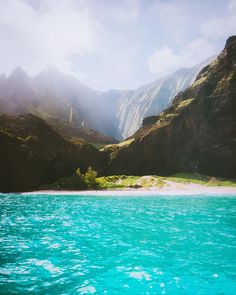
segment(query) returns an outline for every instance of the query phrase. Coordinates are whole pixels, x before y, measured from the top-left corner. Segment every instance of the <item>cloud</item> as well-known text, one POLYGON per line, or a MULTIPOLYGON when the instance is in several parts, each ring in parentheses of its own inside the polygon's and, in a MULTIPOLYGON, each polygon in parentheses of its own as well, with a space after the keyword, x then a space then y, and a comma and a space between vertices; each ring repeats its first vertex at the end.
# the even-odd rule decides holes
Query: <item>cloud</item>
POLYGON ((223 38, 227 38, 228 36, 236 34, 236 0, 231 0, 228 5, 227 8, 227 14, 224 16, 213 18, 206 22, 201 26, 201 31, 203 36, 208 39, 214 41, 218 41, 223 38))
POLYGON ((132 76, 135 62, 132 58, 132 40, 129 29, 131 27, 131 33, 139 17, 141 4, 141 0, 122 0, 120 1, 94 0, 10 0, 4 2, 0 0, 0 56, 5 58, 0 58, 0 72, 10 73, 15 67, 19 65, 26 69, 30 74, 35 74, 52 63, 62 71, 76 75, 83 82, 98 88, 104 88, 104 85, 110 83, 121 85, 120 80, 128 79, 132 76))
POLYGON ((179 0, 122 0, 116 1, 103 0, 0 0, 0 72, 8 73, 19 64, 31 74, 35 74, 50 64, 54 64, 61 70, 75 75, 85 83, 99 89, 138 87, 140 84, 170 73, 179 67, 186 67, 202 61, 220 50, 228 34, 234 33, 236 21, 236 0, 227 0, 230 5, 224 5, 221 0, 215 0, 212 6, 212 0, 197 1, 179 0))
MULTIPOLYGON (((173 50, 172 47, 164 46, 152 53, 147 61, 150 72, 159 76, 163 76, 175 71, 176 70, 181 67, 189 67, 200 63, 220 51, 227 37, 236 33, 236 0, 231 0, 228 4, 225 15, 218 17, 213 17, 203 23, 200 27, 200 32, 198 37, 187 43, 182 45, 180 50, 173 50)), ((173 25, 174 14, 178 11, 177 7, 167 5, 165 8, 162 8, 166 14, 168 20, 170 16, 170 27, 174 26, 173 25)), ((172 29, 172 33, 177 34, 180 27, 183 35, 188 31, 192 25, 190 22, 189 28, 184 29, 183 25, 184 21, 179 23, 174 21, 176 26, 175 30, 172 29)), ((188 17, 183 16, 183 20, 187 20, 188 17)))
POLYGON ((172 50, 166 46, 164 46, 159 50, 155 51, 151 56, 148 61, 150 71, 159 75, 164 75, 176 69, 181 65, 181 61, 179 56, 175 54, 172 50))
POLYGON ((149 57, 148 62, 149 69, 151 73, 155 73, 159 76, 164 76, 169 74, 182 67, 190 67, 202 62, 208 58, 214 55, 217 50, 213 43, 209 42, 208 40, 199 38, 191 42, 182 50, 178 53, 174 53, 172 49, 166 46, 162 47, 161 49, 156 51, 149 57))
POLYGON ((140 13, 141 1, 142 0, 124 0, 122 1, 117 1, 111 2, 110 1, 111 5, 106 5, 102 6, 102 11, 100 12, 106 16, 104 17, 111 17, 113 21, 124 22, 136 22, 138 19, 140 13))
POLYGON ((40 9, 36 9, 23 0, 8 0, 1 6, 0 13, 0 56, 6 58, 1 58, 0 63, 1 70, 8 72, 13 68, 19 64, 31 72, 36 72, 52 62, 66 71, 70 71, 70 57, 74 52, 78 55, 83 55, 95 50, 96 46, 99 29, 99 25, 95 20, 91 18, 88 11, 83 8, 76 10, 72 0, 62 1, 48 0, 41 1, 40 9))
POLYGON ((165 34, 169 36, 175 43, 181 45, 187 41, 194 31, 194 27, 198 21, 197 16, 192 13, 192 9, 189 1, 187 4, 182 1, 177 0, 173 1, 165 1, 157 0, 152 2, 154 3, 149 7, 149 14, 152 18, 157 20, 158 28, 165 32, 165 34))

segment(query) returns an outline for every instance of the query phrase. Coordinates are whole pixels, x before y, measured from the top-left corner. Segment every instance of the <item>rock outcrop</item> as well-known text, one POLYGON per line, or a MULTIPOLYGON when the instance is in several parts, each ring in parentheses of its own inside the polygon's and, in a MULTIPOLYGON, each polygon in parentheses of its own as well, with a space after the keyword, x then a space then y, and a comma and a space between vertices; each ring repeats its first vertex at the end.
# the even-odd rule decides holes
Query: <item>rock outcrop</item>
POLYGON ((232 36, 227 40, 225 48, 218 58, 201 70, 192 86, 181 92, 174 99, 172 105, 161 114, 157 122, 149 126, 145 126, 139 130, 132 136, 129 144, 114 150, 110 156, 110 168, 108 174, 132 174, 136 175, 153 174, 170 174, 178 172, 198 172, 204 174, 236 178, 236 36, 232 36))

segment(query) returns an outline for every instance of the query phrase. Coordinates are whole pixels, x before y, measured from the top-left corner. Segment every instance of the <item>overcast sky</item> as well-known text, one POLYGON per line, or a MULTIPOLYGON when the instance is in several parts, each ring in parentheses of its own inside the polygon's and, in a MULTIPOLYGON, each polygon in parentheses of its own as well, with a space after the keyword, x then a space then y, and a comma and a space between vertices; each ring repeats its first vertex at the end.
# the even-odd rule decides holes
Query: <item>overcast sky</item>
POLYGON ((217 53, 222 49, 228 36, 236 33, 236 0, 95 0, 0 0, 0 72, 9 74, 18 64, 31 74, 35 74, 52 63, 62 71, 74 74, 84 83, 96 89, 123 88, 134 88, 172 72, 178 68, 192 66, 217 53))

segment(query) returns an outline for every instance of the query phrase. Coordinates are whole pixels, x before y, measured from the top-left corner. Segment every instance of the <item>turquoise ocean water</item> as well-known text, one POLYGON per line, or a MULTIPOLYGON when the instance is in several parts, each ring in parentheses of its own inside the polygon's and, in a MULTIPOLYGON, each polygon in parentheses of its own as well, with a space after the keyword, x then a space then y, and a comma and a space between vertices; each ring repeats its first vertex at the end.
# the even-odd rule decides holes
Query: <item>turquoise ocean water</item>
POLYGON ((12 195, 0 195, 0 294, 138 294, 209 294, 236 294, 236 196, 178 196, 136 197, 96 197, 74 196, 12 195))

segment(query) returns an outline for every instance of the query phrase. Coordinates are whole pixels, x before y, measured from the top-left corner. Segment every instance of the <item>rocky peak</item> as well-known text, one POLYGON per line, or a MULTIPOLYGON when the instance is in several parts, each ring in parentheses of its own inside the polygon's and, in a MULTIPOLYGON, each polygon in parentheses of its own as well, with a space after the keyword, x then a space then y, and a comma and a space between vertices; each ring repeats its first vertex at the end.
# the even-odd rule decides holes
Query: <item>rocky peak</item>
POLYGON ((226 41, 226 47, 225 45, 226 48, 230 46, 234 43, 236 42, 236 35, 232 35, 234 36, 230 36, 226 41))
POLYGON ((231 62, 234 68, 235 66, 236 68, 236 35, 232 36, 227 39, 225 47, 223 53, 222 51, 222 56, 223 58, 227 58, 226 63, 230 66, 231 62))
POLYGON ((12 72, 9 76, 8 79, 8 81, 17 82, 23 82, 28 81, 29 77, 26 71, 24 71, 21 67, 17 66, 12 72))

